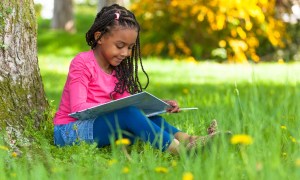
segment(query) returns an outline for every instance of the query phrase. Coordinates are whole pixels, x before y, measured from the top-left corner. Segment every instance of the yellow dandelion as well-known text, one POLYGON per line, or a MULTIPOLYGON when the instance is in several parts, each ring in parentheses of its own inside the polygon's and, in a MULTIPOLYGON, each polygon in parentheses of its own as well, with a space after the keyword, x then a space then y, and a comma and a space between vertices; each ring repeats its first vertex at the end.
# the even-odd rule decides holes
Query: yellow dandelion
POLYGON ((122 173, 125 174, 129 173, 130 169, 128 167, 124 167, 122 170, 122 173))
POLYGON ((13 156, 11 157, 17 157, 19 155, 15 152, 14 151, 11 155, 13 156))
POLYGON ((112 159, 108 161, 108 165, 111 166, 116 163, 117 163, 117 160, 113 159, 112 159))
POLYGON ((9 150, 8 147, 4 146, 0 146, 0 149, 7 151, 9 150))
POLYGON ((184 88, 183 91, 184 94, 189 94, 189 90, 186 88, 184 88))
POLYGON ((251 136, 244 134, 239 134, 232 136, 231 140, 231 144, 238 144, 249 145, 253 143, 253 140, 251 136))
POLYGON ((190 172, 185 172, 183 175, 182 180, 193 180, 194 178, 193 174, 190 172))
POLYGON ((283 125, 282 124, 281 129, 286 130, 287 128, 287 127, 283 125))
POLYGON ((156 172, 161 173, 168 173, 168 169, 164 167, 156 167, 155 170, 156 172))
POLYGON ((297 158, 295 162, 295 165, 298 167, 300 167, 300 158, 297 158))
POLYGON ((127 138, 121 138, 123 139, 119 139, 116 141, 116 145, 127 145, 131 144, 130 140, 127 138))
POLYGON ((296 143, 296 139, 294 137, 290 136, 291 141, 294 143, 296 143))

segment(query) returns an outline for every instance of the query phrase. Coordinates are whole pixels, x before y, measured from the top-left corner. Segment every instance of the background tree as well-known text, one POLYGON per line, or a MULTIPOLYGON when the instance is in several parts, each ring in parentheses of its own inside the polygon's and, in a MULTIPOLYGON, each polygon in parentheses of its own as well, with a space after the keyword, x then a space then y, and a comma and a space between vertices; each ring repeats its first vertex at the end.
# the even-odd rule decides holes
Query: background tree
POLYGON ((124 0, 99 0, 98 3, 98 11, 100 11, 104 6, 108 6, 113 4, 117 4, 125 6, 124 5, 124 0))
POLYGON ((212 0, 208 1, 204 0, 188 0, 184 1, 178 0, 135 0, 131 7, 141 24, 142 30, 142 42, 144 45, 142 50, 144 55, 157 55, 175 58, 183 56, 199 59, 222 58, 222 59, 237 62, 244 62, 250 59, 256 62, 260 61, 260 56, 270 52, 269 49, 284 48, 287 36, 284 22, 276 16, 275 0, 265 1, 267 0, 248 0, 244 1, 236 0, 226 1, 228 0, 212 0))
POLYGON ((54 0, 54 7, 53 11, 52 28, 55 29, 61 29, 71 32, 75 31, 74 17, 73 6, 73 0, 54 0))
POLYGON ((46 100, 38 65, 37 52, 37 27, 34 8, 33 0, 25 0, 21 3, 17 0, 2 0, 0 7, 0 80, 0 126, 1 130, 6 130, 9 143, 16 144, 20 143, 23 130, 28 127, 33 128, 39 128, 42 122, 46 120, 45 113, 48 107, 47 99, 46 100))
POLYGON ((286 48, 282 51, 278 51, 277 56, 282 56, 286 58, 284 59, 290 60, 288 59, 296 60, 300 61, 300 0, 276 0, 276 7, 278 15, 283 18, 283 19, 287 24, 287 32, 291 37, 291 38, 288 42, 286 48))

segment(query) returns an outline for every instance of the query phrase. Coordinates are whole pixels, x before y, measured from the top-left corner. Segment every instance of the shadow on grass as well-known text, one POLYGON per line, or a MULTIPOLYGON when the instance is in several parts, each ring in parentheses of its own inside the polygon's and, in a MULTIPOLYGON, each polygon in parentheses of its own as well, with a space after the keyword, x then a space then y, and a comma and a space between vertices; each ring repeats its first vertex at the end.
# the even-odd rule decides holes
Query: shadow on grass
POLYGON ((56 73, 58 72, 44 71, 42 75, 44 88, 48 101, 52 103, 55 108, 57 108, 59 104, 61 96, 66 79, 66 75, 64 74, 56 73))
MULTIPOLYGON (((179 114, 173 117, 174 123, 182 127, 187 128, 192 124, 197 124, 199 119, 215 119, 226 120, 226 129, 231 129, 231 126, 237 126, 235 129, 239 126, 243 126, 244 121, 254 120, 268 122, 285 120, 283 121, 290 121, 294 124, 299 114, 297 109, 298 107, 298 101, 300 98, 300 85, 288 85, 264 83, 255 84, 243 83, 238 83, 238 89, 235 89, 235 84, 187 84, 181 83, 163 84, 152 82, 147 90, 151 93, 162 99, 174 99, 178 101, 181 107, 198 107, 197 112, 191 111, 179 114), (191 121, 183 122, 181 117, 190 118, 191 121), (234 122, 233 124, 227 122, 234 122)), ((49 101, 53 101, 52 104, 56 110, 59 104, 62 92, 66 79, 66 75, 49 71, 47 71, 42 73, 42 74, 46 95, 49 101)))

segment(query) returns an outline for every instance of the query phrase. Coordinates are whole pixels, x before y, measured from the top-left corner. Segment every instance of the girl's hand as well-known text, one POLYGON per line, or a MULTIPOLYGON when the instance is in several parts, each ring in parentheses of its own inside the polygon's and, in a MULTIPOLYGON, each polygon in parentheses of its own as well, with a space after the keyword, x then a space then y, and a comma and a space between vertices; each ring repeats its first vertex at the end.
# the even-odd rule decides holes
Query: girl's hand
POLYGON ((172 100, 163 100, 170 105, 171 106, 173 106, 171 108, 167 109, 167 112, 171 113, 175 113, 179 112, 179 106, 177 102, 178 101, 172 100))

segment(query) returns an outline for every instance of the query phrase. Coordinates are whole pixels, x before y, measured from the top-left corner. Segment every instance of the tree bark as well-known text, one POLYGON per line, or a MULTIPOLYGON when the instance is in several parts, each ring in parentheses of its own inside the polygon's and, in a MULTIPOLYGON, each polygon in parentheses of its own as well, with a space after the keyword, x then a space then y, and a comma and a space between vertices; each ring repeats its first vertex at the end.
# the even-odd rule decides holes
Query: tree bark
POLYGON ((54 0, 54 6, 52 24, 52 28, 55 29, 62 29, 68 32, 74 32, 75 30, 74 16, 73 7, 73 0, 54 0))
POLYGON ((35 15, 33 0, 22 0, 21 4, 19 0, 2 0, 0 7, 1 16, 0 17, 0 130, 6 130, 9 137, 9 141, 17 141, 12 137, 19 135, 26 127, 38 128, 41 122, 46 120, 46 111, 48 107, 48 103, 45 97, 40 71, 38 66, 37 49, 37 25, 35 15))
POLYGON ((98 11, 100 11, 104 6, 108 6, 114 4, 118 4, 122 6, 124 6, 124 0, 99 0, 98 3, 98 11))

